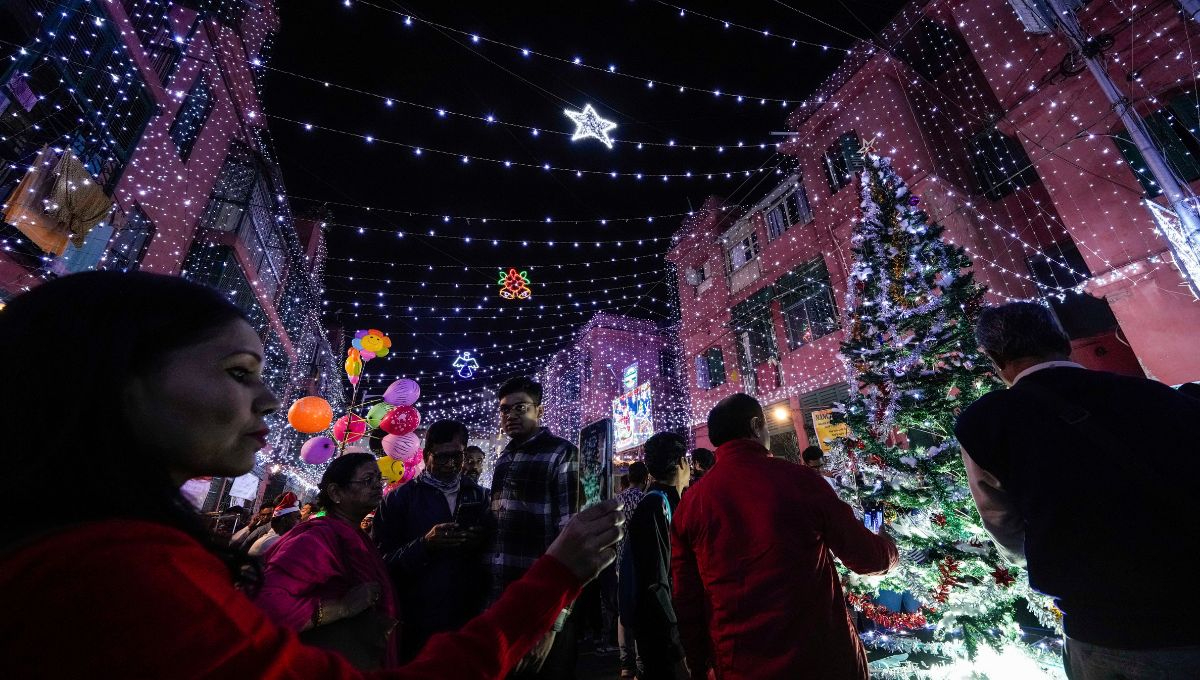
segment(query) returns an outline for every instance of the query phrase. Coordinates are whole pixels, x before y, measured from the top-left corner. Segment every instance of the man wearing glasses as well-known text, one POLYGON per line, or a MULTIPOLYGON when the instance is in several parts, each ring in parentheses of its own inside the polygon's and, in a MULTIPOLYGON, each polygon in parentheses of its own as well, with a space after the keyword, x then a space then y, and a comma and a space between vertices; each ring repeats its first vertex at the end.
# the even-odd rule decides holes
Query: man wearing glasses
MULTIPOLYGON (((511 440, 496 460, 492 484, 492 510, 498 526, 491 547, 492 601, 496 600, 508 584, 518 579, 546 550, 580 507, 578 449, 569 442, 551 433, 540 424, 543 413, 541 385, 526 376, 507 381, 498 392, 501 429, 511 440)), ((553 629, 518 666, 511 678, 559 679, 575 677, 575 632, 568 609, 562 612, 553 629)))
POLYGON ((469 432, 461 422, 443 419, 430 425, 425 438, 424 453, 425 469, 418 477, 387 494, 375 515, 373 534, 390 572, 400 600, 402 621, 401 662, 407 662, 416 656, 431 636, 439 632, 456 630, 482 611, 487 593, 487 568, 483 555, 491 525, 486 492, 461 473, 469 432))

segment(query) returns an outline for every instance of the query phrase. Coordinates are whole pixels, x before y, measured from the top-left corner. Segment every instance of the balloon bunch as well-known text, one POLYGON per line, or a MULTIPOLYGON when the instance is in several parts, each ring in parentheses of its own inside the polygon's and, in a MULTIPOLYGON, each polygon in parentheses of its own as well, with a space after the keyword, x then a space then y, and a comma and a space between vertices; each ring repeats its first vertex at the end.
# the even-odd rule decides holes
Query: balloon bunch
POLYGON ((308 434, 320 433, 332 427, 332 437, 324 434, 309 439, 301 448, 301 458, 310 465, 321 465, 334 457, 344 445, 358 442, 365 437, 370 429, 380 429, 386 433, 379 444, 387 457, 379 460, 381 471, 392 487, 413 479, 424 467, 419 437, 415 433, 421 422, 420 412, 412 405, 420 398, 420 387, 414 380, 401 379, 392 383, 385 391, 381 401, 371 406, 364 417, 352 412, 346 414, 334 421, 332 408, 325 399, 315 396, 304 397, 293 403, 288 412, 288 421, 297 431, 308 434))
POLYGON ((347 358, 343 364, 351 384, 356 388, 366 363, 375 358, 387 355, 392 345, 391 339, 381 331, 376 329, 370 329, 357 331, 351 347, 347 352, 347 358))

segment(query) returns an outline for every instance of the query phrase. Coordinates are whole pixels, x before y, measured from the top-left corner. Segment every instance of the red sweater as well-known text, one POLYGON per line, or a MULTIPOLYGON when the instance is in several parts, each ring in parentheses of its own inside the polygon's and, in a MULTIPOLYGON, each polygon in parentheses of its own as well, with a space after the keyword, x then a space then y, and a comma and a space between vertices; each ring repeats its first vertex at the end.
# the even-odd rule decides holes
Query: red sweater
POLYGON ((249 599, 233 587, 226 566, 185 533, 162 525, 136 521, 102 521, 74 527, 0 557, 0 653, 7 677, 238 678, 316 678, 477 679, 502 678, 552 626, 559 612, 576 598, 582 584, 564 565, 551 557, 542 557, 496 604, 457 632, 434 636, 417 659, 402 668, 370 674, 359 672, 334 653, 301 645, 295 633, 271 622, 249 599))
POLYGON ((672 565, 676 614, 690 669, 700 679, 711 664, 720 680, 795 680, 799 678, 838 680, 867 679, 866 656, 847 612, 833 556, 858 573, 884 572, 898 563, 895 543, 868 530, 818 473, 804 466, 769 457, 767 450, 751 440, 734 440, 716 449, 717 465, 684 495, 672 523, 672 565))

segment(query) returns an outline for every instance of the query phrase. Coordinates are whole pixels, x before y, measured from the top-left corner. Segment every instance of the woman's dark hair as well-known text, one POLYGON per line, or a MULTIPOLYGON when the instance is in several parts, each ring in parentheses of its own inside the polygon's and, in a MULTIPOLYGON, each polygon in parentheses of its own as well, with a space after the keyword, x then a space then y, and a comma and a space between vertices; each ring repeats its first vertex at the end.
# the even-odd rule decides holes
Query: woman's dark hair
POLYGON ((327 492, 329 484, 336 484, 340 486, 346 486, 353 478, 355 471, 361 466, 368 463, 375 464, 376 457, 367 453, 358 452, 344 454, 334 459, 327 467, 318 486, 318 501, 323 508, 329 509, 335 506, 327 492))
POLYGON ((132 378, 152 374, 172 352, 210 340, 234 320, 246 320, 245 314, 216 291, 175 277, 141 273, 87 272, 50 281, 12 299, 0 314, 0 384, 13 398, 0 412, 0 431, 18 444, 8 446, 4 461, 7 501, 46 509, 33 515, 8 513, 0 521, 0 546, 6 548, 75 523, 118 518, 147 520, 173 526, 193 536, 225 561, 234 577, 239 579, 246 560, 217 542, 193 506, 184 499, 159 456, 136 445, 135 428, 122 410, 124 390, 132 378), (43 504, 46 485, 80 470, 87 472, 73 481, 87 484, 86 502, 43 504))
POLYGON ((824 451, 818 446, 809 446, 804 449, 801 456, 801 457, 804 462, 818 460, 824 457, 824 451))

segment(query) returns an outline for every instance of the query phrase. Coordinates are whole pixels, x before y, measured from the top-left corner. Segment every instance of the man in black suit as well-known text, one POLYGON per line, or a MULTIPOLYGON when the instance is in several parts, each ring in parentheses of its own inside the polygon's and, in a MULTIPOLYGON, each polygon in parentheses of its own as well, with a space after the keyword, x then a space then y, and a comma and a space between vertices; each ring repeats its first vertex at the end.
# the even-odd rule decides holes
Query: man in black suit
POLYGON ((1033 303, 1014 303, 983 310, 977 324, 976 339, 1009 389, 989 393, 962 411, 956 427, 972 493, 985 526, 1005 558, 1028 569, 1031 587, 1053 597, 1063 614, 1067 671, 1072 680, 1099 678, 1188 677, 1200 667, 1200 620, 1180 606, 1177 574, 1194 572, 1200 537, 1192 506, 1194 470, 1200 448, 1200 403, 1156 381, 1091 370, 1069 361, 1070 341, 1049 309, 1033 303))

